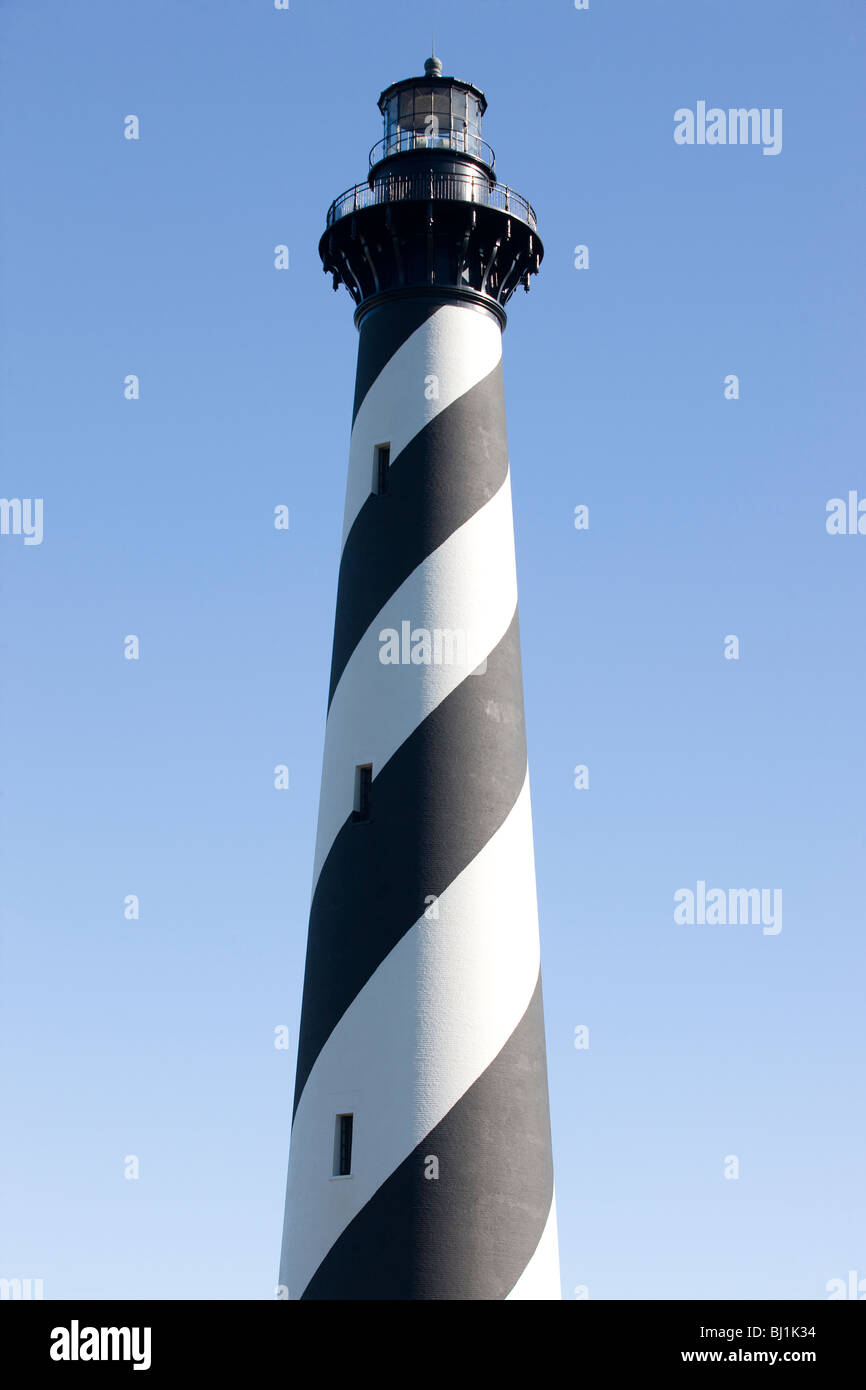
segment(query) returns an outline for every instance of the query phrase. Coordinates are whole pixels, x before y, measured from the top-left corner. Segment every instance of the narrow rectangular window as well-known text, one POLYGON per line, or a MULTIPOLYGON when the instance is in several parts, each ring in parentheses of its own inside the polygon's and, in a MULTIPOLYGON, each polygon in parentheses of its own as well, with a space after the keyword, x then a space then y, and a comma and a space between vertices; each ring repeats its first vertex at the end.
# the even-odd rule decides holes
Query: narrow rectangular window
POLYGON ((378 495, 382 495, 387 491, 388 475, 390 460, 390 443, 375 446, 374 457, 374 471, 373 490, 378 495))
POLYGON ((336 1116, 334 1151, 333 1176, 351 1176, 352 1141, 353 1135, 353 1114, 340 1114, 336 1116))
POLYGON ((356 766, 355 784, 354 817, 355 821, 366 821, 370 819, 371 794, 372 782, 372 764, 356 766))

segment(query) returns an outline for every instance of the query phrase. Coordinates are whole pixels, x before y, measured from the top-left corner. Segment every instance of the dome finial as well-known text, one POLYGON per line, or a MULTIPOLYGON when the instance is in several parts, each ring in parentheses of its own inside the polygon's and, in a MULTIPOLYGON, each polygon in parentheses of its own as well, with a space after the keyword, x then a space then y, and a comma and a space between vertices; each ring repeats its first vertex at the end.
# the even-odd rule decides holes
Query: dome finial
POLYGON ((431 41, 431 56, 425 62, 424 67, 425 75, 429 77, 438 77, 442 75, 443 70, 441 60, 435 56, 435 36, 431 41))

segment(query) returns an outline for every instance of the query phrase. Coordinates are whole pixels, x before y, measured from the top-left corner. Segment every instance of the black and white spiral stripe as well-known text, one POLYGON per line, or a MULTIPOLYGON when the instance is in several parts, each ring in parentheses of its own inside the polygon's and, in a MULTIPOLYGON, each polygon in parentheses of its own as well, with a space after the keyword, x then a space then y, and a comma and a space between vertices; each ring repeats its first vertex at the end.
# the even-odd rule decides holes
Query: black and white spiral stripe
POLYGON ((501 365, 501 329, 491 313, 470 305, 418 299, 384 303, 362 322, 297 1071, 281 1279, 293 1299, 456 1299, 559 1298, 559 1283, 531 820, 523 709, 512 516, 501 365), (386 665, 380 659, 380 633, 407 620, 416 628, 472 632, 474 654, 487 658, 478 674, 459 664, 386 665), (354 1114, 352 1177, 332 1176, 335 1115, 354 1114), (369 762, 373 770, 370 820, 354 820, 355 768, 369 762), (374 449, 387 441, 392 452, 387 492, 372 493, 374 449), (436 1158, 439 1178, 424 1176, 436 1158))

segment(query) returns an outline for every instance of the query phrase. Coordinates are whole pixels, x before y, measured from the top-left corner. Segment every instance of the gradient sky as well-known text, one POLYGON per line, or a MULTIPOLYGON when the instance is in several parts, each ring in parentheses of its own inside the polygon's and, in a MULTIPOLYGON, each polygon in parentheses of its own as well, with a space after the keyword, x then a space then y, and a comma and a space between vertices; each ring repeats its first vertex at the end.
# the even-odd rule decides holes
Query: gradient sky
POLYGON ((440 0, 433 9, 392 1, 296 0, 282 13, 268 0, 91 0, 81 6, 2 0, 0 496, 45 499, 43 544, 0 535, 1 1277, 43 1278, 46 1298, 272 1298, 276 1282, 357 338, 350 299, 323 276, 316 248, 330 200, 365 175, 384 85, 422 70, 433 20, 445 70, 482 86, 498 174, 536 206, 546 258, 530 295, 512 299, 504 342, 563 1288, 596 1299, 825 1298, 828 1279, 866 1276, 863 1173, 864 647, 866 536, 828 536, 826 501, 866 487, 863 453, 863 10, 857 0, 608 1, 440 0), (674 111, 708 105, 783 109, 783 151, 674 144, 674 111), (782 889, 783 929, 675 924, 674 892, 707 886, 782 889), (124 920, 125 895, 140 896, 140 921, 124 920), (290 790, 274 790, 274 766, 289 765, 290 790), (273 529, 276 505, 290 507, 290 531, 273 529), (140 661, 123 659, 126 635, 140 637, 140 661), (123 399, 127 374, 140 376, 140 400, 123 399), (140 140, 123 139, 126 115, 139 115, 140 140), (290 247, 290 269, 274 270, 274 246, 290 247), (573 528, 576 505, 590 506, 590 530, 573 528), (589 790, 573 788, 575 765, 589 766, 589 790), (740 400, 724 399, 727 374, 740 377, 740 400), (589 246, 589 270, 574 269, 575 245, 589 246), (724 659, 727 635, 739 636, 740 660, 724 659), (139 1157, 139 1180, 124 1179, 125 1156, 139 1157))

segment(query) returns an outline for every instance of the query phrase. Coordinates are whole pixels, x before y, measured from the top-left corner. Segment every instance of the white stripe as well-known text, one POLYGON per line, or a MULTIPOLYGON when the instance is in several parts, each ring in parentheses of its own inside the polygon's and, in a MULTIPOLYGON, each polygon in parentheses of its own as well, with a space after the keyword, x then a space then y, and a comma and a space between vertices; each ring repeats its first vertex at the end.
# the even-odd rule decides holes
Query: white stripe
POLYGON ((352 429, 343 533, 343 546, 356 517, 373 489, 374 447, 389 442, 391 463, 426 424, 490 373, 502 357, 501 327, 487 312, 460 305, 442 305, 393 354, 368 391, 360 407, 352 429), (439 395, 430 398, 430 376, 435 377, 439 395))
POLYGON ((288 1285, 290 1298, 298 1298, 339 1235, 395 1169, 434 1128, 496 1058, 523 1017, 536 987, 540 963, 528 775, 520 795, 505 821, 471 863, 437 899, 438 919, 422 916, 383 961, 340 1020, 317 1059, 304 1088, 292 1127, 282 1281, 288 1285), (331 1178, 336 1115, 354 1113, 352 1177, 331 1178))
POLYGON ((554 1193, 545 1227, 535 1251, 524 1271, 507 1298, 513 1300, 562 1300, 561 1288, 555 1199, 554 1193))
POLYGON ((383 607, 358 644, 342 674, 331 705, 326 731, 313 884, 336 836, 354 806, 356 766, 371 763, 374 778, 414 729, 465 679, 485 679, 469 672, 497 646, 513 620, 517 599, 510 478, 508 474, 498 492, 417 567, 383 607), (401 634, 402 622, 409 621, 412 629, 469 633, 470 663, 383 665, 380 633, 389 629, 401 634))

